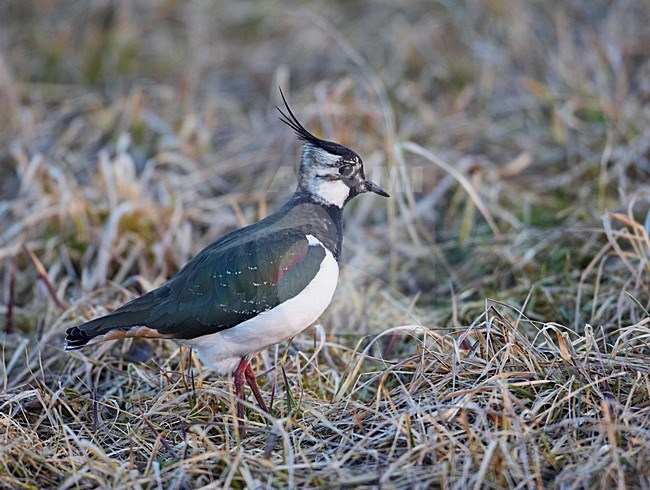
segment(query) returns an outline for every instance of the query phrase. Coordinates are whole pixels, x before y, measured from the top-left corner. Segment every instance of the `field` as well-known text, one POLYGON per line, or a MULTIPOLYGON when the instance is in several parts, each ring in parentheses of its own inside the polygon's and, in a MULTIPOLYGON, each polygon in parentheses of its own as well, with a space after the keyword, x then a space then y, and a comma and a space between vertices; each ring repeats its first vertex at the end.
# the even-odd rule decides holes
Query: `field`
POLYGON ((264 0, 231 2, 29 0, 0 2, 0 372, 0 488, 289 488, 650 488, 650 4, 646 1, 428 1, 310 2, 264 0), (263 218, 284 203, 293 191, 300 146, 290 129, 277 120, 281 86, 300 120, 315 134, 353 148, 363 157, 368 177, 390 191, 391 199, 362 195, 346 207, 341 278, 332 304, 313 328, 255 358, 254 365, 272 415, 263 414, 249 394, 245 438, 237 429, 233 383, 203 369, 187 349, 162 340, 109 342, 71 353, 63 351, 64 329, 109 311, 164 282, 203 247, 225 233, 263 218))

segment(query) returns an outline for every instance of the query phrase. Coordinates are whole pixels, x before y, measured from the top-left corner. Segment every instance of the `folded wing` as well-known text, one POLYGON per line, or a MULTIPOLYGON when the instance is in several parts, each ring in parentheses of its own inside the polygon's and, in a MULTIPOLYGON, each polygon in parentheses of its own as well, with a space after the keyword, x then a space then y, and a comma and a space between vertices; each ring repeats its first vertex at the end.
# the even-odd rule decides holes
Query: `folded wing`
POLYGON ((315 277, 326 255, 324 247, 317 241, 311 241, 298 230, 283 230, 264 236, 253 236, 245 242, 235 240, 207 247, 167 282, 158 288, 126 304, 108 315, 69 329, 66 333, 67 349, 77 349, 90 342, 133 336, 189 339, 231 328, 299 294, 315 277))

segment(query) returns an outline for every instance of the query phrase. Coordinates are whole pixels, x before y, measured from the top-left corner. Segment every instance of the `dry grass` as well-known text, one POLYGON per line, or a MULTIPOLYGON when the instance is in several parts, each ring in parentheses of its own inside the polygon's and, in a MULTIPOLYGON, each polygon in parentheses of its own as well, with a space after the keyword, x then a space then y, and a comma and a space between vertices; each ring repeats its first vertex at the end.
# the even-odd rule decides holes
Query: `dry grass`
POLYGON ((83 8, 76 2, 6 2, 0 6, 0 241, 1 313, 6 320, 0 369, 0 487, 125 488, 271 487, 522 488, 650 488, 650 319, 650 113, 650 15, 647 4, 626 2, 521 2, 498 0, 467 4, 375 1, 364 4, 245 2, 97 2, 83 8), (273 112, 279 83, 288 91, 295 111, 310 129, 350 146, 364 156, 369 176, 388 188, 393 199, 358 198, 346 212, 345 264, 335 299, 317 327, 257 358, 264 393, 273 400, 272 418, 248 403, 249 437, 240 439, 233 417, 232 385, 200 369, 187 352, 170 343, 124 341, 72 354, 61 351, 64 328, 111 309, 164 281, 197 251, 223 233, 262 218, 290 196, 298 145, 273 112))

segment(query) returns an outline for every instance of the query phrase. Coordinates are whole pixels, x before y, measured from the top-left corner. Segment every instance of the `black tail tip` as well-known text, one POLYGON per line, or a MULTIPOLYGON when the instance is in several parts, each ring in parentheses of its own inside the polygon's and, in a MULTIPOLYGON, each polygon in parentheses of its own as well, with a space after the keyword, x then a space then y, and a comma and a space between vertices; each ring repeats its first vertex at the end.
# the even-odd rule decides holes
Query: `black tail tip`
POLYGON ((76 326, 66 329, 66 333, 65 342, 66 340, 65 350, 76 350, 81 348, 87 344, 92 338, 76 326))

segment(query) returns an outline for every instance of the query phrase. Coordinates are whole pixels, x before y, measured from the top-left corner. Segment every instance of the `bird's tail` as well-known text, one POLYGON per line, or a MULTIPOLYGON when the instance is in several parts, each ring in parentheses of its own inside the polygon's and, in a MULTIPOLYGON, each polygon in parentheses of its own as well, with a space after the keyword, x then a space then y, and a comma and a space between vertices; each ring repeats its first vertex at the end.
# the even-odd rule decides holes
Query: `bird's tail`
POLYGON ((152 330, 142 325, 142 319, 137 317, 143 316, 131 311, 118 311, 67 329, 65 339, 66 343, 65 350, 74 350, 79 349, 88 344, 108 340, 126 337, 139 336, 152 336, 147 334, 135 335, 135 330, 147 329, 145 330, 152 330))

